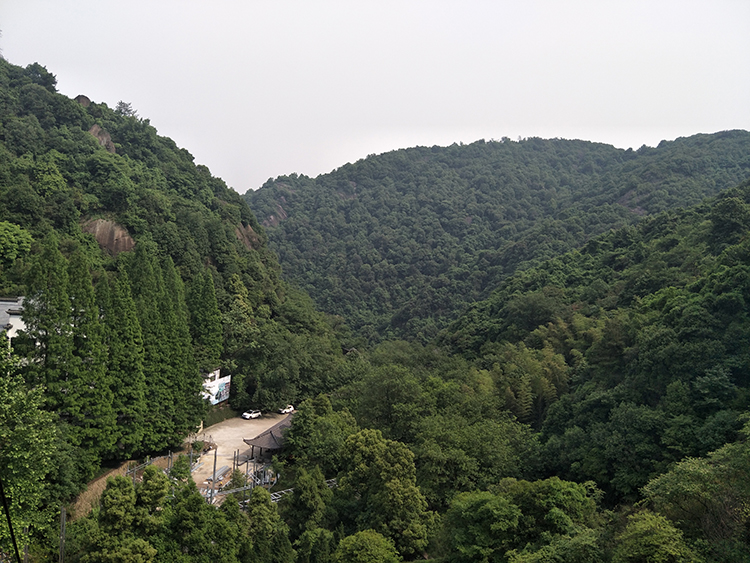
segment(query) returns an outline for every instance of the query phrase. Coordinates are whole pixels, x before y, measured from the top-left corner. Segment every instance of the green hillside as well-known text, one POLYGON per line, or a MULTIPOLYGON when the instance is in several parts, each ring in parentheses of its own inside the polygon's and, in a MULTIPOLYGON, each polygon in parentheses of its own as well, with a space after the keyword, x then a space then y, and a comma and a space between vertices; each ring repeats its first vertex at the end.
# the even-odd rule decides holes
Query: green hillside
MULTIPOLYGON (((147 119, 140 119, 128 104, 120 103, 115 110, 81 97, 74 101, 56 92, 54 76, 38 63, 22 68, 0 59, 0 296, 26 296, 23 317, 27 329, 13 341, 13 356, 3 358, 0 393, 0 472, 20 529, 29 524, 36 533, 47 529, 59 508, 100 470, 102 464, 158 453, 179 446, 206 415, 207 404, 201 400, 202 374, 219 367, 233 376, 230 401, 236 409, 256 408, 271 409, 333 389, 343 356, 333 329, 305 295, 283 283, 276 257, 267 247, 265 234, 244 200, 168 138, 161 137, 147 119)), ((0 543, 7 545, 8 527, 0 527, 0 543)))
POLYGON ((319 307, 329 313, 340 315, 362 336, 373 341, 395 337, 429 340, 470 303, 483 298, 518 267, 561 254, 610 229, 634 223, 645 215, 692 204, 750 177, 750 132, 729 131, 710 135, 699 135, 633 151, 582 141, 528 139, 518 142, 505 140, 443 147, 405 149, 367 158, 316 178, 293 175, 279 178, 244 196, 266 227, 272 248, 278 253, 286 275, 312 296, 319 307))

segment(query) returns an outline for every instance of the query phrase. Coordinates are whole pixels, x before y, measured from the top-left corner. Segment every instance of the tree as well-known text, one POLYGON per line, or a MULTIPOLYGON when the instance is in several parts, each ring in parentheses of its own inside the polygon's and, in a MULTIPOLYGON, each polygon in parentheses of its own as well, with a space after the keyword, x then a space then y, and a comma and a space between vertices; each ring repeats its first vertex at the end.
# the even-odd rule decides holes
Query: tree
POLYGON ((613 563, 698 563, 701 559, 685 544, 682 533, 676 528, 663 516, 647 511, 643 511, 628 517, 628 524, 624 531, 616 537, 616 545, 612 559, 613 563))
POLYGON ((290 528, 290 536, 293 541, 297 539, 306 531, 322 527, 323 520, 326 513, 327 506, 331 499, 333 494, 325 482, 323 474, 318 466, 314 466, 311 471, 307 471, 304 467, 300 467, 297 471, 293 493, 282 498, 280 505, 281 512, 290 528))
POLYGON ((341 468, 342 458, 342 449, 347 438, 358 430, 358 426, 352 415, 347 411, 334 411, 329 398, 325 395, 319 395, 315 398, 302 401, 292 421, 292 425, 285 435, 285 443, 290 455, 299 460, 299 464, 305 467, 312 465, 320 467, 323 475, 330 477, 336 475, 341 468))
POLYGON ((203 413, 203 405, 201 399, 202 379, 194 361, 183 282, 171 258, 167 256, 163 269, 164 293, 160 308, 166 333, 167 354, 164 376, 172 390, 175 410, 175 435, 171 437, 172 444, 177 444, 181 438, 196 427, 203 413))
POLYGON ((114 397, 113 402, 117 422, 116 437, 116 457, 126 459, 143 450, 146 431, 144 421, 147 412, 146 395, 146 379, 144 371, 144 350, 142 333, 131 291, 130 281, 126 270, 121 268, 117 277, 110 282, 105 278, 99 284, 101 301, 104 311, 108 351, 108 369, 114 397))
POLYGON ((337 563, 397 563, 402 560, 397 551, 392 541, 373 530, 363 530, 341 540, 334 554, 333 560, 337 563))
POLYGON ((746 438, 750 432, 750 423, 743 430, 743 437, 740 441, 726 445, 702 458, 688 458, 676 464, 667 472, 651 480, 643 489, 643 495, 660 514, 666 516, 686 534, 688 538, 708 541, 714 551, 718 552, 730 545, 745 557, 749 556, 748 545, 748 527, 750 520, 747 507, 750 502, 750 451, 746 438))
MULTIPOLYGON (((73 351, 73 341, 71 335, 71 307, 68 292, 68 275, 66 262, 58 247, 58 238, 50 233, 43 239, 41 251, 36 257, 30 271, 29 294, 24 301, 23 318, 26 328, 25 333, 30 341, 28 353, 27 381, 32 384, 41 383, 46 387, 46 394, 50 410, 59 410, 64 403, 68 387, 73 351)), ((68 415, 62 412, 63 420, 68 415)))
POLYGON ((103 458, 112 456, 117 435, 115 410, 113 403, 113 385, 109 378, 104 340, 104 328, 100 320, 101 314, 96 298, 87 258, 81 250, 77 249, 70 258, 68 268, 69 289, 68 293, 71 303, 71 323, 73 350, 67 393, 61 411, 67 413, 71 443, 79 449, 78 457, 83 477, 88 480, 94 475, 103 458))
POLYGON ((333 557, 333 553, 336 546, 333 532, 323 528, 313 528, 305 531, 294 544, 295 549, 297 553, 297 563, 331 563, 333 557))
POLYGON ((553 478, 533 482, 513 479, 502 479, 491 491, 462 493, 453 499, 444 519, 444 535, 448 551, 448 560, 452 562, 487 561, 537 562, 548 561, 598 561, 601 555, 595 530, 598 493, 591 483, 584 485, 553 478))
POLYGON ((295 554, 290 542, 288 528, 280 518, 275 505, 271 501, 270 494, 262 487, 255 487, 248 502, 247 513, 250 521, 249 532, 253 542, 251 550, 251 559, 260 563, 290 563, 294 561, 295 554))
POLYGON ((364 426, 378 429, 390 438, 397 440, 412 441, 414 436, 414 427, 426 408, 425 401, 419 381, 407 367, 396 365, 386 365, 378 368, 368 375, 362 383, 361 398, 358 410, 358 418, 364 426))
POLYGON ((188 306, 190 313, 190 332, 195 352, 195 357, 200 370, 204 372, 209 372, 218 367, 222 350, 223 338, 221 314, 217 303, 213 279, 210 272, 207 268, 193 278, 187 298, 188 306))
POLYGON ((137 112, 133 108, 131 103, 120 100, 116 105, 115 109, 115 113, 121 116, 126 117, 131 117, 138 118, 137 112))
POLYGON ((200 494, 192 481, 174 487, 174 497, 164 511, 164 525, 158 531, 154 543, 158 541, 160 558, 165 561, 194 561, 204 563, 235 563, 244 539, 238 535, 238 528, 228 521, 228 510, 219 510, 207 504, 205 500, 200 494))
POLYGON ((33 82, 42 86, 52 93, 56 93, 56 78, 53 74, 49 73, 45 67, 36 62, 33 63, 26 66, 26 73, 33 82))
MULTIPOLYGON (((39 532, 46 526, 48 514, 43 511, 43 502, 48 494, 46 480, 54 462, 53 454, 57 437, 54 415, 43 409, 44 401, 42 389, 38 387, 28 387, 19 373, 19 360, 13 355, 7 355, 7 338, 0 332, 0 390, 0 479, 8 502, 17 541, 22 545, 28 537, 24 531, 27 527, 33 532, 39 532)), ((11 554, 12 550, 7 522, 4 515, 0 520, 0 554, 11 554)))
POLYGON ((121 535, 131 530, 135 512, 136 494, 131 480, 123 476, 119 475, 107 479, 107 485, 100 499, 101 508, 98 519, 101 529, 112 535, 121 535))
POLYGON ((30 233, 16 224, 4 221, 0 221, 0 266, 7 267, 13 264, 16 259, 30 251, 33 239, 30 233))
POLYGON ((339 486, 336 491, 339 515, 344 524, 359 531, 372 529, 393 540, 399 552, 405 556, 413 556, 421 553, 427 544, 428 532, 435 516, 427 510, 426 500, 416 485, 414 457, 411 451, 402 443, 384 439, 378 430, 363 430, 346 438, 343 454, 343 470, 339 478, 339 486))
POLYGON ((178 351, 170 351, 169 346, 170 338, 168 334, 169 327, 165 326, 165 309, 167 299, 165 295, 162 271, 156 259, 156 246, 148 241, 140 241, 136 246, 133 255, 127 257, 128 271, 139 323, 142 331, 144 351, 143 371, 149 375, 146 379, 146 401, 149 408, 145 411, 143 448, 149 451, 159 451, 172 444, 179 434, 175 422, 178 418, 176 407, 178 389, 174 371, 169 361, 178 351))
POLYGON ((472 563, 478 561, 505 561, 505 553, 515 545, 515 532, 522 517, 520 509, 506 498, 487 492, 472 492, 470 493, 461 493, 454 498, 444 520, 444 530, 445 540, 449 551, 447 559, 452 563, 472 563))
POLYGON ((454 493, 482 490, 504 477, 520 477, 530 469, 529 460, 536 444, 530 428, 517 422, 509 416, 499 420, 486 419, 471 423, 459 415, 436 415, 423 418, 418 427, 416 444, 412 448, 414 452, 417 471, 417 481, 432 507, 445 509, 454 493))

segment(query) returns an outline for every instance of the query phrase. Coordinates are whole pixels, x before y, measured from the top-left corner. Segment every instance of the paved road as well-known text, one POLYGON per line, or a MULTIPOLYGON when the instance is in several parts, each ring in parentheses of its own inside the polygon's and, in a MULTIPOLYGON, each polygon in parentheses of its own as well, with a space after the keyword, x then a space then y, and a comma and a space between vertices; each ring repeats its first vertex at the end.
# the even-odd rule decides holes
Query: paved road
MULTIPOLYGON (((211 441, 217 445, 217 456, 216 467, 228 466, 231 468, 234 454, 238 449, 241 455, 249 455, 250 449, 242 440, 246 438, 254 438, 277 423, 287 415, 268 413, 256 419, 245 420, 240 417, 231 418, 206 428, 197 438, 211 441)), ((206 479, 211 476, 213 470, 214 454, 213 450, 201 457, 202 465, 191 475, 200 489, 203 485, 206 479)))

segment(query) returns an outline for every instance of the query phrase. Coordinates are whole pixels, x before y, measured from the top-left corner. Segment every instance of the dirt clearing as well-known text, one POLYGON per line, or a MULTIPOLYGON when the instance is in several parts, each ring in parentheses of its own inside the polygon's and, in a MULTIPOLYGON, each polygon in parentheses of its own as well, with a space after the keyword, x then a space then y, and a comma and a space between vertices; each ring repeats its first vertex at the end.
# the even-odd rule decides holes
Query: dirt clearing
MULTIPOLYGON (((272 427, 288 415, 267 413, 258 418, 246 420, 239 417, 228 419, 205 429, 196 439, 216 444, 217 448, 216 453, 217 457, 216 464, 217 469, 226 466, 231 468, 235 453, 238 449, 243 460, 249 456, 250 448, 244 443, 243 439, 250 439, 255 437, 272 427)), ((212 475, 214 458, 214 450, 203 455, 199 461, 201 465, 193 472, 192 477, 200 489, 206 479, 212 475)))

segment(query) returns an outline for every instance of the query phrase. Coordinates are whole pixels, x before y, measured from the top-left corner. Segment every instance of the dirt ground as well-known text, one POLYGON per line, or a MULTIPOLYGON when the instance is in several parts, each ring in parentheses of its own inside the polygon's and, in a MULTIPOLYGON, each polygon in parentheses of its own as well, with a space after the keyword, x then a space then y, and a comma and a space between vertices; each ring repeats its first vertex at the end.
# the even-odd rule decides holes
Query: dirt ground
MULTIPOLYGON (((250 449, 242 440, 253 438, 275 425, 287 415, 271 413, 266 413, 259 418, 246 420, 239 417, 231 418, 204 429, 204 431, 198 435, 197 439, 216 444, 216 464, 217 470, 223 466, 232 467, 233 457, 238 449, 242 461, 249 457, 250 449)), ((214 459, 214 450, 202 455, 199 461, 200 465, 192 474, 193 479, 199 488, 205 487, 205 480, 212 475, 214 459)))

